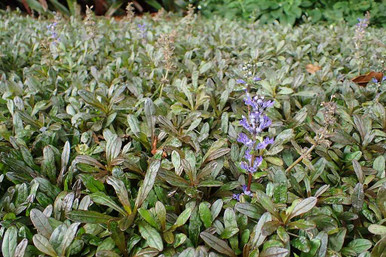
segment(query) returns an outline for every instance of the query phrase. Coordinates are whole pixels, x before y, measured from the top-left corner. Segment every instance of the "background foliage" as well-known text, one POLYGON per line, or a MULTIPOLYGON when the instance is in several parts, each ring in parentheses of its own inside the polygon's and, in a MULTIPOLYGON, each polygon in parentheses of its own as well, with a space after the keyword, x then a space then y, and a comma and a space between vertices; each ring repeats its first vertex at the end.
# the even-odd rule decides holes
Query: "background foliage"
POLYGON ((104 18, 97 19, 90 13, 84 21, 75 18, 48 20, 23 17, 17 13, 1 12, 0 27, 0 172, 0 224, 1 252, 5 256, 149 256, 384 256, 386 241, 386 189, 385 166, 386 132, 386 82, 371 81, 365 86, 359 86, 350 80, 357 75, 371 71, 384 72, 386 34, 384 29, 368 28, 359 39, 356 29, 345 25, 331 26, 304 24, 294 28, 277 24, 241 23, 221 19, 205 20, 191 14, 183 19, 166 14, 118 21, 104 18), (238 121, 248 112, 244 104, 245 86, 236 83, 237 79, 246 79, 257 75, 263 80, 249 84, 250 92, 276 101, 268 113, 273 122, 266 134, 275 138, 275 143, 268 147, 264 160, 251 185, 252 197, 242 197, 239 203, 231 195, 240 192, 247 176, 240 167, 244 150, 236 139, 242 129, 238 121), (335 117, 332 133, 322 142, 316 142, 320 129, 326 126, 326 110, 335 117), (326 109, 326 102, 335 105, 337 109, 326 109))
MULTIPOLYGON (((17 3, 10 4, 25 9, 26 4, 32 9, 39 13, 44 14, 48 9, 59 11, 66 15, 76 15, 76 9, 78 8, 84 12, 87 5, 93 5, 95 10, 98 15, 124 15, 127 3, 132 2, 136 8, 137 13, 148 11, 153 12, 162 8, 168 11, 172 11, 181 14, 185 12, 190 3, 199 11, 207 17, 211 17, 215 15, 232 19, 254 20, 259 19, 261 23, 272 23, 275 19, 284 24, 298 24, 303 22, 303 16, 313 22, 325 22, 335 24, 346 22, 350 25, 354 25, 357 21, 357 18, 363 16, 365 12, 370 11, 372 17, 371 22, 372 26, 386 26, 386 3, 382 0, 195 0, 191 1, 171 0, 150 0, 138 1, 116 0, 97 0, 89 1, 81 0, 77 1, 73 0, 64 1, 54 0, 25 0, 23 5, 21 0, 17 3)), ((3 9, 7 4, 3 4, 3 9)))

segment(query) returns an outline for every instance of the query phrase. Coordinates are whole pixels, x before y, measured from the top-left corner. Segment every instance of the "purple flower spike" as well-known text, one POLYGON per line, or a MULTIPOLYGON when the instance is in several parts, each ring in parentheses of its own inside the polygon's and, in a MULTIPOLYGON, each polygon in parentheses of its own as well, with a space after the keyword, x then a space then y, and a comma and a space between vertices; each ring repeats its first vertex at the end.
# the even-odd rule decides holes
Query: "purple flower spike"
POLYGON ((240 123, 248 133, 240 133, 237 141, 245 145, 247 148, 244 155, 244 161, 240 162, 240 167, 248 173, 252 174, 257 172, 258 168, 261 164, 263 160, 262 156, 256 157, 256 150, 265 149, 269 144, 273 144, 274 140, 273 138, 266 137, 263 141, 256 144, 256 140, 261 133, 272 124, 271 120, 265 113, 266 108, 273 107, 274 101, 269 100, 265 100, 264 97, 257 96, 251 97, 247 91, 246 96, 244 100, 245 104, 251 107, 249 110, 248 117, 242 116, 240 123))
POLYGON ((242 79, 237 79, 236 82, 238 84, 247 84, 245 83, 247 82, 242 79))
POLYGON ((233 194, 232 198, 238 201, 240 201, 240 194, 233 194))

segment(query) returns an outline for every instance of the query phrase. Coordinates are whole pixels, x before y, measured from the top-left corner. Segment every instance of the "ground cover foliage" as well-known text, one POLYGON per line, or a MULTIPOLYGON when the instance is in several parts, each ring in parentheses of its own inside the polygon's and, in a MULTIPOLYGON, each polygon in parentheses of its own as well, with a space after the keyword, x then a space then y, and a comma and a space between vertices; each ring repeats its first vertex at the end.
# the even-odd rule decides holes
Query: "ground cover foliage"
POLYGON ((362 27, 303 25, 294 28, 278 25, 241 24, 220 19, 206 20, 191 14, 181 20, 161 13, 153 17, 114 19, 96 19, 89 11, 86 20, 35 20, 15 13, 1 12, 0 27, 0 120, 1 179, 0 222, 1 251, 4 257, 24 256, 225 256, 384 256, 386 241, 386 185, 385 170, 386 110, 386 83, 378 77, 356 84, 350 80, 361 73, 384 71, 386 30, 362 27), (273 138, 274 142, 258 153, 263 157, 257 171, 250 175, 242 169, 246 147, 238 142, 239 133, 246 133, 239 121, 250 112, 244 102, 246 87, 251 96, 259 95, 275 102, 266 112, 272 123, 261 135, 273 138), (242 188, 250 182, 248 190, 242 188))

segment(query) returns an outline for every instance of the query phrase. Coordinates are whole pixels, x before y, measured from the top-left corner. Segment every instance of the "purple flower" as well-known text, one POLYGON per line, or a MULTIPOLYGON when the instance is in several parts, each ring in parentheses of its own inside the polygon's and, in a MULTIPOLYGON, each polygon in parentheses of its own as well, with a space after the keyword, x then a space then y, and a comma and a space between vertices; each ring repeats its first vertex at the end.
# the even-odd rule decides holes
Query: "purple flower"
POLYGON ((269 117, 264 114, 258 113, 260 112, 252 112, 249 116, 249 122, 245 116, 243 116, 241 122, 240 120, 240 125, 242 125, 247 131, 253 135, 256 135, 260 133, 266 128, 270 126, 272 122, 269 117))
POLYGON ((253 80, 254 81, 260 81, 262 79, 258 77, 254 77, 253 80))
POLYGON ((56 31, 57 22, 54 22, 48 25, 47 26, 48 33, 49 33, 54 42, 52 43, 55 44, 56 44, 56 41, 60 41, 60 37, 59 39, 57 32, 56 31))
POLYGON ((240 194, 233 194, 232 198, 238 201, 240 201, 240 194))
POLYGON ((238 139, 237 137, 237 141, 247 146, 248 147, 253 147, 253 146, 255 143, 255 141, 251 140, 246 134, 242 133, 240 133, 238 139))
POLYGON ((386 76, 383 76, 382 81, 382 82, 386 80, 386 76))
POLYGON ((253 166, 252 163, 252 159, 247 162, 241 162, 240 167, 248 172, 253 174, 254 173, 256 172, 258 168, 261 164, 263 159, 260 155, 259 157, 256 157, 253 162, 253 166))
POLYGON ((245 83, 247 82, 242 79, 237 79, 236 82, 238 84, 247 84, 245 83))
POLYGON ((253 149, 249 148, 245 151, 244 157, 250 164, 252 161, 252 156, 251 152, 252 150, 253 149))
POLYGON ((242 185, 243 193, 245 195, 252 196, 252 192, 248 190, 246 185, 242 185))
POLYGON ((377 83, 378 83, 378 80, 376 78, 372 78, 372 82, 377 83))
POLYGON ((138 24, 138 28, 142 31, 145 31, 146 29, 146 24, 145 23, 143 24, 138 24))
POLYGON ((264 97, 254 96, 256 97, 251 98, 249 94, 247 92, 246 97, 244 100, 245 104, 251 106, 254 112, 258 112, 262 113, 263 112, 268 108, 273 106, 274 105, 274 101, 270 100, 265 100, 264 97))
POLYGON ((140 30, 142 37, 142 38, 146 38, 146 36, 147 28, 145 22, 144 24, 139 24, 137 25, 139 30, 140 30))
POLYGON ((256 145, 256 150, 263 149, 265 149, 269 144, 273 144, 274 143, 274 139, 272 138, 266 137, 263 141, 263 142, 258 143, 257 147, 256 145))

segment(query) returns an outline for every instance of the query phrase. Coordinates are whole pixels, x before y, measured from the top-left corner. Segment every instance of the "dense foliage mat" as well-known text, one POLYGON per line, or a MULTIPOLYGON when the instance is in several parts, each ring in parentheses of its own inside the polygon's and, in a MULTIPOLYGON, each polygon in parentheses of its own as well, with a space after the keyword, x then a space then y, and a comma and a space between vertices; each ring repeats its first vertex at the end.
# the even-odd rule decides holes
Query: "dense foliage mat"
POLYGON ((55 21, 37 20, 3 11, 0 15, 0 155, 1 165, 0 235, 3 256, 144 256, 384 256, 386 243, 386 180, 385 176, 386 124, 384 67, 386 34, 384 29, 367 28, 362 24, 356 27, 303 25, 295 28, 277 25, 241 24, 220 19, 208 20, 198 18, 191 13, 181 20, 161 14, 135 19, 95 19, 90 12, 84 21, 57 17, 55 21), (263 117, 264 123, 259 130, 245 125, 257 121, 252 117, 263 117), (253 150, 248 138, 252 136, 258 146, 253 150), (247 154, 251 152, 258 163, 246 163, 252 158, 247 154), (263 110, 255 104, 264 104, 263 110))

